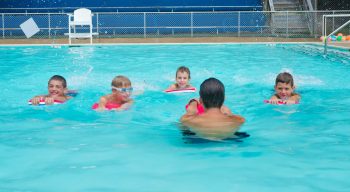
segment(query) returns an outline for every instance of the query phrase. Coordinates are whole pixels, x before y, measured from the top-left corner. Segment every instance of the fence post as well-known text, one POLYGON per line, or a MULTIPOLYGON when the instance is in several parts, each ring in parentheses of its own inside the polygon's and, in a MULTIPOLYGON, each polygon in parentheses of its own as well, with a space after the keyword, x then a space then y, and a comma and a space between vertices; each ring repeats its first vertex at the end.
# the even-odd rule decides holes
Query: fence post
POLYGON ((96 13, 96 29, 97 31, 96 30, 98 37, 99 35, 99 13, 96 13))
POLYGON ((48 13, 48 24, 49 30, 48 28, 49 32, 49 39, 51 39, 51 23, 50 19, 51 21, 50 13, 48 13))
POLYGON ((327 18, 324 14, 323 17, 323 21, 324 25, 323 30, 323 36, 326 37, 327 37, 327 18))
POLYGON ((239 11, 238 14, 238 37, 240 37, 240 23, 241 11, 239 11))
POLYGON ((287 39, 289 36, 289 14, 287 13, 289 13, 287 10, 286 15, 287 19, 285 20, 287 20, 286 23, 287 24, 286 35, 287 39))
POLYGON ((193 12, 190 13, 191 17, 191 29, 190 27, 191 31, 191 37, 193 37, 193 12))
POLYGON ((5 34, 4 29, 5 31, 4 26, 5 25, 4 20, 5 15, 6 14, 2 13, 2 27, 3 35, 2 33, 3 37, 3 40, 5 38, 5 34))
MULTIPOLYGON (((334 22, 335 17, 332 17, 332 31, 336 30, 334 29, 334 25, 335 21, 334 22)), ((333 16, 335 13, 335 11, 333 11, 333 16)))
POLYGON ((315 19, 313 27, 314 38, 317 38, 317 30, 316 32, 318 20, 317 16, 317 12, 314 12, 314 17, 315 19))
POLYGON ((146 38, 146 12, 144 12, 144 38, 146 38))

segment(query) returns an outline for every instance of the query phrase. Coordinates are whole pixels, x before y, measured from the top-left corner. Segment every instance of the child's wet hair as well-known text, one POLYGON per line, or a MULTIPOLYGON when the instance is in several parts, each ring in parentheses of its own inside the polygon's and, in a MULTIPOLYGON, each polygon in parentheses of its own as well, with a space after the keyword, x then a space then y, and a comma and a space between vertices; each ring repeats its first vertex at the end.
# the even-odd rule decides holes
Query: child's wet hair
POLYGON ((293 87, 294 86, 294 82, 293 77, 290 73, 286 72, 285 72, 278 74, 275 81, 275 85, 277 85, 279 83, 284 83, 289 84, 293 87))
POLYGON ((181 66, 177 69, 176 74, 176 78, 178 73, 179 72, 183 72, 181 73, 186 72, 188 75, 189 80, 191 78, 190 73, 190 71, 188 67, 184 66, 181 66))
POLYGON ((120 88, 120 87, 124 87, 131 86, 131 80, 130 82, 129 78, 126 77, 121 75, 117 75, 119 76, 114 77, 111 84, 112 86, 120 88))
POLYGON ((222 82, 219 80, 215 78, 211 78, 207 79, 201 84, 200 89, 200 97, 206 109, 207 108, 219 108, 223 105, 225 97, 225 88, 222 82))
POLYGON ((63 83, 62 84, 63 88, 66 88, 67 87, 67 83, 65 78, 63 76, 57 75, 52 76, 49 80, 48 83, 48 84, 53 80, 59 81, 63 83))

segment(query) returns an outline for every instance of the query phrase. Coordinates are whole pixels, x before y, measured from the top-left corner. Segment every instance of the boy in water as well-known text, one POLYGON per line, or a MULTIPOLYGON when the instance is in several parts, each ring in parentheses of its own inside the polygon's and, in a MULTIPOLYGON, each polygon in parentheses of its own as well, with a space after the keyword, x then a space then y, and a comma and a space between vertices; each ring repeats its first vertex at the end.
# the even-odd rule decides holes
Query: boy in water
POLYGON ((182 116, 180 120, 182 124, 188 127, 199 136, 207 139, 218 140, 233 137, 235 133, 245 121, 245 119, 239 115, 235 115, 230 112, 227 112, 228 108, 227 107, 223 110, 222 106, 223 106, 225 95, 225 90, 224 86, 220 80, 213 78, 209 78, 202 83, 200 87, 200 102, 196 102, 195 100, 191 100, 188 106, 186 114, 182 116), (203 105, 201 113, 199 106, 201 102, 203 105))
POLYGON ((268 103, 275 104, 295 104, 299 103, 300 97, 301 99, 300 95, 294 92, 295 88, 293 78, 291 74, 287 72, 285 72, 278 74, 275 81, 275 85, 274 90, 275 88, 275 94, 268 101, 268 103))
POLYGON ((37 105, 41 102, 45 102, 46 105, 50 105, 54 103, 54 102, 58 102, 62 103, 66 101, 72 97, 67 95, 66 96, 67 88, 67 84, 65 78, 59 75, 55 75, 51 77, 48 82, 48 95, 42 95, 36 96, 31 99, 31 104, 33 105, 37 105))
POLYGON ((131 82, 127 77, 123 76, 116 76, 112 81, 111 85, 112 87, 112 93, 101 97, 99 101, 99 103, 94 104, 92 108, 94 109, 101 110, 106 110, 104 109, 111 110, 124 110, 130 107, 130 106, 133 102, 133 101, 130 97, 133 90, 131 86, 131 82))
POLYGON ((176 83, 171 85, 166 91, 180 90, 185 89, 189 89, 193 88, 194 90, 194 87, 189 84, 189 80, 191 79, 190 72, 189 68, 184 66, 182 66, 178 68, 176 72, 176 83))

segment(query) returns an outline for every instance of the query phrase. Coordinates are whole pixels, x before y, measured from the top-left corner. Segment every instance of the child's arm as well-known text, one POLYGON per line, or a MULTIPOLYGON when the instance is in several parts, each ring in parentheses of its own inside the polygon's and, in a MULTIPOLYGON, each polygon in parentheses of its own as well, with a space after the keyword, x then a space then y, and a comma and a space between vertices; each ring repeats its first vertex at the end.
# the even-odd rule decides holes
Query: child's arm
POLYGON ((185 87, 189 89, 195 88, 195 87, 189 84, 185 87))
POLYGON ((192 99, 188 105, 186 111, 186 112, 180 119, 181 122, 183 122, 193 118, 196 116, 197 116, 198 111, 197 107, 198 103, 198 101, 194 99, 192 99))
POLYGON ((192 99, 189 103, 186 109, 186 114, 193 115, 194 115, 198 113, 198 109, 197 107, 199 103, 200 102, 195 99, 192 99))
MULTIPOLYGON (((47 98, 52 98, 50 99, 49 100, 53 99, 52 100, 53 103, 55 101, 53 100, 57 100, 63 102, 64 102, 70 99, 71 98, 73 97, 65 95, 64 96, 54 97, 56 98, 50 97, 45 97, 47 98)), ((45 100, 46 102, 46 99, 45 100)))
POLYGON ((177 86, 176 88, 176 84, 172 84, 172 85, 168 87, 165 91, 176 90, 177 86))
POLYGON ((292 96, 286 101, 286 104, 295 104, 299 103, 300 98, 301 98, 299 94, 296 94, 292 96))
POLYGON ((33 105, 38 105, 42 99, 43 100, 46 96, 47 95, 38 95, 40 96, 36 96, 31 99, 32 106, 33 105))
POLYGON ((277 97, 278 96, 274 95, 270 98, 269 103, 272 104, 278 104, 280 100, 281 102, 282 100, 277 97))
MULTIPOLYGON (((40 96, 35 96, 35 97, 31 99, 32 105, 36 105, 40 104, 40 102, 44 101, 46 105, 50 105, 53 104, 55 99, 54 98, 47 95, 38 95, 40 96)), ((65 101, 64 99, 63 101, 65 101)))
POLYGON ((107 103, 107 97, 106 96, 102 96, 99 101, 97 110, 100 111, 106 110, 105 109, 105 107, 107 103))
POLYGON ((117 108, 118 111, 124 110, 128 110, 126 109, 130 108, 134 101, 132 100, 134 99, 129 99, 126 103, 122 104, 120 108, 117 108))
POLYGON ((69 99, 73 97, 69 96, 62 96, 54 98, 48 95, 38 95, 40 96, 36 96, 31 99, 32 106, 33 105, 37 105, 41 103, 39 102, 45 102, 46 105, 49 105, 54 104, 55 100, 57 100, 63 102, 64 102, 69 99))

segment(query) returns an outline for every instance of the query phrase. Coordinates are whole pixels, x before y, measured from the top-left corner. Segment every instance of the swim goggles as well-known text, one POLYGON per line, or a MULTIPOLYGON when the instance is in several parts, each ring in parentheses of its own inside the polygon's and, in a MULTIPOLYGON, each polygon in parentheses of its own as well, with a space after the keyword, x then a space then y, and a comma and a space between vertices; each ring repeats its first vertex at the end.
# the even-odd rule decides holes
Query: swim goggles
POLYGON ((133 90, 133 88, 132 87, 126 88, 118 88, 114 86, 112 86, 112 90, 115 90, 121 92, 132 92, 133 90))

